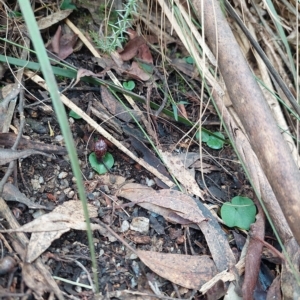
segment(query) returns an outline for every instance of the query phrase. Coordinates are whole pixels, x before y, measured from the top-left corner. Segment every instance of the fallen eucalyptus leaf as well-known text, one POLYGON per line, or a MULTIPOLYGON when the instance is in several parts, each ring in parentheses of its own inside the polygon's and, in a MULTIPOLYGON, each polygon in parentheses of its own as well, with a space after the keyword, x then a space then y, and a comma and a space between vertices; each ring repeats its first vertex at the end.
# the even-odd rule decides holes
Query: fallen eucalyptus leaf
POLYGON ((47 210, 51 209, 47 207, 33 202, 30 200, 19 191, 14 185, 10 183, 7 183, 4 185, 2 197, 7 201, 14 201, 22 203, 28 206, 29 208, 34 209, 43 209, 47 210))
POLYGON ((160 253, 156 252, 148 251, 137 250, 137 254, 144 264, 148 266, 149 268, 160 276, 169 280, 172 282, 184 287, 191 289, 199 289, 203 284, 207 282, 214 277, 217 273, 217 269, 213 261, 206 255, 196 256, 178 254, 164 253, 160 253))
POLYGON ((130 183, 125 185, 118 191, 117 196, 121 196, 145 208, 154 212, 162 215, 167 221, 184 225, 194 223, 198 224, 207 219, 204 217, 194 201, 191 197, 179 191, 165 189, 157 191, 153 189, 143 185, 134 183, 130 183))
POLYGON ((25 158, 33 154, 37 154, 46 156, 51 158, 52 156, 42 152, 33 150, 32 149, 22 150, 3 149, 0 149, 0 165, 3 165, 8 163, 14 160, 22 158, 25 158))
MULTIPOLYGON (((70 200, 57 207, 51 212, 32 221, 15 230, 1 230, 1 232, 32 232, 31 238, 27 249, 26 258, 26 262, 31 263, 43 253, 51 244, 54 240, 59 238, 63 233, 67 232, 71 229, 80 230, 87 230, 84 218, 81 201, 70 200)), ((111 242, 117 240, 107 231, 105 227, 100 224, 91 224, 92 230, 99 230, 99 233, 109 238, 111 242)), ((88 203, 89 217, 94 218, 98 215, 96 207, 88 203)))

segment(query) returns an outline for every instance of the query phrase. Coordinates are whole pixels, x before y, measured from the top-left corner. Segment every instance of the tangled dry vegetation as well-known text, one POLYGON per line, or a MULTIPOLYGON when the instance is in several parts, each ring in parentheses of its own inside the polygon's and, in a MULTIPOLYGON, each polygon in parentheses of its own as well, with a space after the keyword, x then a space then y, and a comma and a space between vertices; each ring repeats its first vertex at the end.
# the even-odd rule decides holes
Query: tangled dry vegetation
POLYGON ((299 3, 285 1, 279 2, 194 0, 186 1, 106 1, 86 0, 36 1, 31 4, 58 86, 60 99, 69 114, 67 122, 64 110, 54 111, 55 103, 45 71, 41 72, 40 51, 32 46, 38 37, 31 34, 22 5, 13 1, 0 1, 0 76, 1 80, 0 111, 0 204, 1 224, 0 297, 38 299, 229 299, 300 299, 299 251, 300 233, 299 115, 299 3), (77 153, 81 173, 79 179, 67 153, 67 148, 77 153), (61 135, 65 130, 59 118, 65 118, 71 136, 61 135), (88 200, 84 211, 79 199, 80 190, 88 200), (92 223, 87 225, 87 212, 92 223))

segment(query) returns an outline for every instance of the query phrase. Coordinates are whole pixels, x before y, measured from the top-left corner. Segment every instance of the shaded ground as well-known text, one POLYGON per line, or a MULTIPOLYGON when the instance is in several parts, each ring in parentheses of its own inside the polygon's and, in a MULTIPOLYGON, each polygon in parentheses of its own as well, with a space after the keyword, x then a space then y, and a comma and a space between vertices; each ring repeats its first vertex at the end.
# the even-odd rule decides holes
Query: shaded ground
MULTIPOLYGON (((113 156, 115 161, 106 181, 93 170, 88 160, 88 156, 93 150, 93 142, 101 136, 93 131, 93 128, 81 119, 70 118, 69 122, 75 142, 89 202, 97 208, 97 216, 94 220, 108 225, 134 248, 165 253, 212 256, 205 239, 200 230, 170 223, 162 216, 139 206, 121 207, 127 200, 121 197, 117 198, 116 194, 121 185, 118 180, 150 186, 155 190, 160 190, 163 186, 152 173, 146 170, 107 140, 108 150, 113 156), (136 217, 143 217, 149 221, 150 229, 142 233, 130 226, 136 217)), ((147 267, 121 241, 112 241, 95 230, 94 241, 98 266, 98 276, 101 294, 105 295, 109 292, 128 290, 151 293, 155 290, 154 286, 168 297, 187 298, 193 295, 192 290, 177 287, 169 281, 160 277, 147 267)), ((52 159, 37 155, 31 156, 21 160, 8 181, 12 183, 33 202, 45 206, 51 210, 59 205, 71 200, 77 199, 77 189, 68 158, 61 148, 61 153, 54 155, 52 159)), ((197 164, 195 176, 196 182, 204 193, 205 203, 211 205, 215 204, 215 212, 225 202, 238 195, 253 197, 253 193, 234 152, 228 143, 220 150, 213 150, 202 143, 203 165, 197 164)), ((89 286, 91 283, 87 274, 92 274, 90 256, 86 233, 79 230, 70 230, 54 241, 42 256, 43 261, 52 275, 89 286)), ((24 112, 27 123, 22 134, 32 141, 64 147, 58 123, 54 113, 49 110, 44 112, 41 105, 27 91, 24 112)), ((182 137, 191 127, 164 116, 156 118, 152 116, 153 128, 157 135, 156 145, 161 145, 162 150, 180 154, 199 153, 199 145, 189 137, 182 137)), ((192 97, 193 93, 191 86, 198 86, 199 82, 182 73, 183 81, 170 69, 166 69, 169 75, 166 83, 160 82, 160 86, 167 85, 177 104, 181 101, 187 102, 184 109, 189 121, 198 121, 200 103, 192 97)), ((137 156, 144 159, 154 153, 150 144, 145 142, 144 135, 136 136, 137 125, 132 121, 119 120, 118 124, 123 128, 123 132, 115 132, 104 122, 102 126, 106 129, 127 148, 137 156), (142 147, 136 140, 143 143, 146 147, 142 147)), ((68 88, 63 94, 98 122, 102 122, 91 112, 91 106, 95 107, 95 102, 103 103, 103 93, 101 88, 80 81, 75 88, 68 88)), ((92 57, 85 47, 64 59, 74 66, 92 71, 96 73, 105 70, 92 62, 92 57)), ((20 264, 4 276, 0 277, 0 285, 13 293, 25 293, 20 264)), ((44 214, 47 210, 35 210, 16 202, 7 202, 21 226, 44 214)), ((59 281, 59 286, 69 297, 73 295, 79 299, 93 299, 94 295, 90 289, 59 281)), ((243 236, 222 225, 234 253, 238 257, 245 241, 243 236)), ((212 105, 202 117, 203 127, 213 132, 219 131, 220 125, 212 105)), ((48 96, 39 92, 40 87, 28 79, 24 87, 40 100, 48 96)), ((152 88, 151 100, 160 106, 163 98, 163 89, 152 88)), ((133 93, 146 95, 148 82, 137 80, 133 93)), ((71 80, 58 77, 58 83, 61 89, 67 88, 71 80)), ((3 86, 13 80, 10 71, 6 71, 2 79, 3 86)), ((164 70, 161 64, 161 57, 153 52, 158 70, 163 74, 164 70)), ((171 53, 176 52, 177 44, 169 44, 168 49, 171 53)), ((139 103, 140 110, 146 113, 147 106, 139 103)), ((172 111, 172 105, 169 100, 165 107, 172 111)), ((194 299, 205 299, 198 292, 194 299)), ((124 80, 118 72, 114 71, 119 80, 124 80)), ((12 121, 18 122, 18 111, 12 121)), ((6 168, 2 167, 0 177, 4 175, 6 168)), ((53 146, 48 153, 55 153, 53 146)), ((43 34, 44 39, 48 39, 47 34, 43 34)), ((202 105, 208 104, 206 99, 202 105)), ((178 53, 184 58, 184 53, 178 53)), ((120 299, 126 299, 124 294, 120 299)), ((103 79, 108 80, 107 74, 103 79)), ((12 146, 6 144, 7 149, 12 146)), ((3 228, 6 223, 3 219, 3 228)))

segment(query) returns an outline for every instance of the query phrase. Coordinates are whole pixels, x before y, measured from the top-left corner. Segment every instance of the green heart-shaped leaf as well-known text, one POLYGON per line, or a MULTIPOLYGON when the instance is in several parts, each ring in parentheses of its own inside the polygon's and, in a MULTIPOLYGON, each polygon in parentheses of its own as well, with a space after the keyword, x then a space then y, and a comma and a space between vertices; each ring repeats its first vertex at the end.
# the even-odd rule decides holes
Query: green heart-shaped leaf
POLYGON ((256 208, 252 200, 246 197, 238 196, 233 198, 231 202, 224 203, 221 208, 221 217, 225 224, 229 227, 238 227, 242 229, 249 230, 250 226, 255 220, 256 208))
POLYGON ((79 119, 83 118, 80 116, 72 110, 69 112, 69 116, 73 118, 74 119, 79 119))
POLYGON ((135 87, 135 82, 131 80, 129 81, 127 81, 123 82, 123 86, 125 89, 130 91, 134 89, 135 87))
MULTIPOLYGON (((210 138, 210 135, 206 132, 202 130, 201 133, 201 140, 202 142, 207 143, 210 138)), ((199 130, 196 135, 196 137, 199 141, 200 132, 199 134, 199 130)))
POLYGON ((93 169, 99 174, 104 174, 108 172, 107 168, 110 169, 114 164, 114 159, 112 155, 108 152, 104 155, 102 159, 105 164, 105 165, 97 160, 95 153, 94 152, 89 155, 89 161, 93 169))
POLYGON ((76 9, 76 6, 70 2, 72 1, 70 0, 63 0, 63 1, 60 7, 61 10, 74 9, 76 9))
POLYGON ((191 56, 185 58, 186 63, 190 64, 194 64, 195 61, 194 60, 191 56))
MULTIPOLYGON (((209 136, 209 138, 207 142, 207 146, 211 147, 210 148, 218 150, 222 148, 224 144, 224 141, 214 136, 209 136)), ((218 136, 223 139, 225 139, 224 135, 220 132, 215 132, 214 134, 218 136)))

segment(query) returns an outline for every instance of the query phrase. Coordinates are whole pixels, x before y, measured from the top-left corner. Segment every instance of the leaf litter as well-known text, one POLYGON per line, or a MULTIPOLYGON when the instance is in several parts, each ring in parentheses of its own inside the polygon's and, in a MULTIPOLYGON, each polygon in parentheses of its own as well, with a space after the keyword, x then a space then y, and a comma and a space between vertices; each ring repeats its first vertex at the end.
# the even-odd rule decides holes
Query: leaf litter
POLYGON ((4 186, 2 196, 6 201, 14 201, 25 204, 26 205, 30 208, 35 209, 40 209, 51 210, 51 208, 33 202, 29 199, 23 194, 12 184, 8 182, 4 186))
MULTIPOLYGON (((141 195, 126 191, 126 188, 132 189, 132 185, 120 187, 124 182, 124 176, 117 185, 111 184, 111 180, 107 177, 102 182, 110 188, 120 188, 118 196, 126 198, 150 211, 156 212, 172 223, 193 226, 196 222, 203 232, 212 255, 213 261, 205 256, 193 256, 166 254, 137 250, 142 261, 151 269, 161 276, 180 285, 190 288, 197 288, 216 274, 216 268, 218 272, 233 263, 229 246, 225 234, 207 208, 201 203, 196 206, 192 205, 194 199, 178 191, 162 190, 158 193, 152 189, 143 187, 145 195, 141 195), (196 264, 203 259, 202 263, 208 266, 208 270, 202 275, 192 266, 202 267, 196 264), (188 266, 191 261, 191 272, 178 270, 177 266, 188 266), (163 200, 167 200, 168 204, 162 204, 163 200), (148 202, 148 194, 152 196, 148 202), (199 283, 200 279, 205 281, 199 283)), ((150 51, 146 43, 155 43, 149 38, 143 38, 134 34, 132 38, 124 48, 123 52, 116 54, 114 59, 103 59, 102 62, 107 63, 108 69, 113 68, 120 75, 146 81, 152 77, 151 73, 144 71, 139 62, 125 63, 136 56, 152 65, 154 60, 149 55, 150 51)), ((23 230, 35 231, 32 235, 37 234, 36 239, 32 239, 31 247, 35 247, 43 239, 51 241, 60 236, 64 230, 77 229, 85 229, 84 219, 80 215, 76 221, 69 214, 68 209, 64 209, 51 212, 47 220, 42 218, 23 230), (42 223, 44 228, 38 227, 38 222, 42 223), (46 230, 50 230, 43 235, 38 235, 46 230), (55 230, 55 235, 51 236, 51 231, 55 230)), ((168 167, 186 190, 192 195, 196 195, 202 199, 205 195, 202 190, 198 188, 192 168, 200 168, 199 164, 193 165, 191 170, 185 170, 189 168, 181 158, 181 164, 172 153, 165 153, 165 157, 168 167)), ((66 17, 71 11, 62 11, 39 20, 40 28, 47 28, 66 17)), ((20 199, 31 208, 46 208, 37 206, 27 198, 21 198, 18 189, 6 194, 7 201, 20 199)), ((190 69, 183 61, 172 60, 175 65, 191 77, 196 77, 197 73, 193 65, 190 69)), ((58 33, 58 38, 52 46, 57 52, 72 53, 71 45, 67 45, 67 50, 60 51, 60 38, 58 33)), ((78 75, 78 80, 82 76, 88 75, 93 76, 103 76, 105 72, 100 75, 87 70, 78 75)), ((31 255, 27 256, 27 260, 32 261, 37 254, 31 249, 31 255)), ((182 113, 187 119, 186 108, 181 106, 182 113)), ((36 248, 41 253, 48 247, 46 242, 42 249, 36 248)), ((93 191, 98 189, 94 187, 91 179, 89 188, 93 191)), ((204 166, 208 168, 207 172, 216 171, 213 167, 204 166)), ((28 286, 33 289, 37 278, 28 286)), ((3 159, 2 164, 10 162, 3 159)), ((72 207, 73 212, 80 209, 72 207)), ((65 54, 58 54, 63 58, 65 54)), ((94 211, 90 215, 95 216, 94 211)), ((87 4, 87 8, 92 7, 87 4)))
POLYGON ((161 214, 170 222, 189 224, 193 223, 198 224, 205 221, 205 217, 204 217, 191 197, 188 196, 181 192, 174 190, 164 190, 164 189, 156 191, 151 188, 138 184, 134 183, 130 183, 125 185, 118 191, 117 196, 123 197, 143 207, 161 214))
POLYGON ((20 150, 4 149, 0 149, 0 165, 4 165, 8 163, 17 159, 25 158, 31 155, 35 155, 37 154, 49 157, 50 158, 52 158, 52 156, 43 152, 34 150, 32 149, 20 150))
MULTIPOLYGON (((64 233, 72 229, 79 230, 86 230, 86 226, 83 213, 81 202, 76 200, 70 200, 57 207, 51 212, 40 217, 22 226, 16 230, 5 230, 2 232, 28 232, 32 233, 29 244, 27 248, 26 259, 28 263, 32 262, 44 252, 50 246, 52 242, 60 237, 64 233)), ((107 236, 111 241, 115 241, 115 238, 110 235, 104 228, 104 227, 98 224, 91 224, 92 230, 98 230, 100 234, 107 236)), ((90 217, 93 218, 97 216, 97 208, 90 204, 88 204, 88 208, 90 217)))
POLYGON ((161 190, 157 191, 139 184, 130 183, 125 185, 118 191, 117 196, 125 198, 146 209, 161 215, 169 222, 185 225, 197 224, 204 234, 218 270, 221 271, 226 270, 229 266, 234 264, 235 259, 224 234, 218 223, 208 209, 198 200, 198 206, 193 198, 181 192, 172 190, 161 190))
POLYGON ((153 271, 162 277, 167 279, 174 283, 187 288, 192 289, 198 289, 205 283, 211 279, 217 274, 217 270, 215 265, 209 256, 205 255, 197 256, 174 254, 163 253, 153 252, 149 251, 137 250, 139 257, 143 262, 146 265, 153 271))
POLYGON ((163 160, 167 167, 170 171, 183 186, 189 194, 195 195, 199 197, 203 200, 204 200, 204 193, 199 187, 195 179, 195 175, 194 170, 186 170, 185 166, 180 158, 173 154, 168 152, 160 151, 160 154, 163 160))

